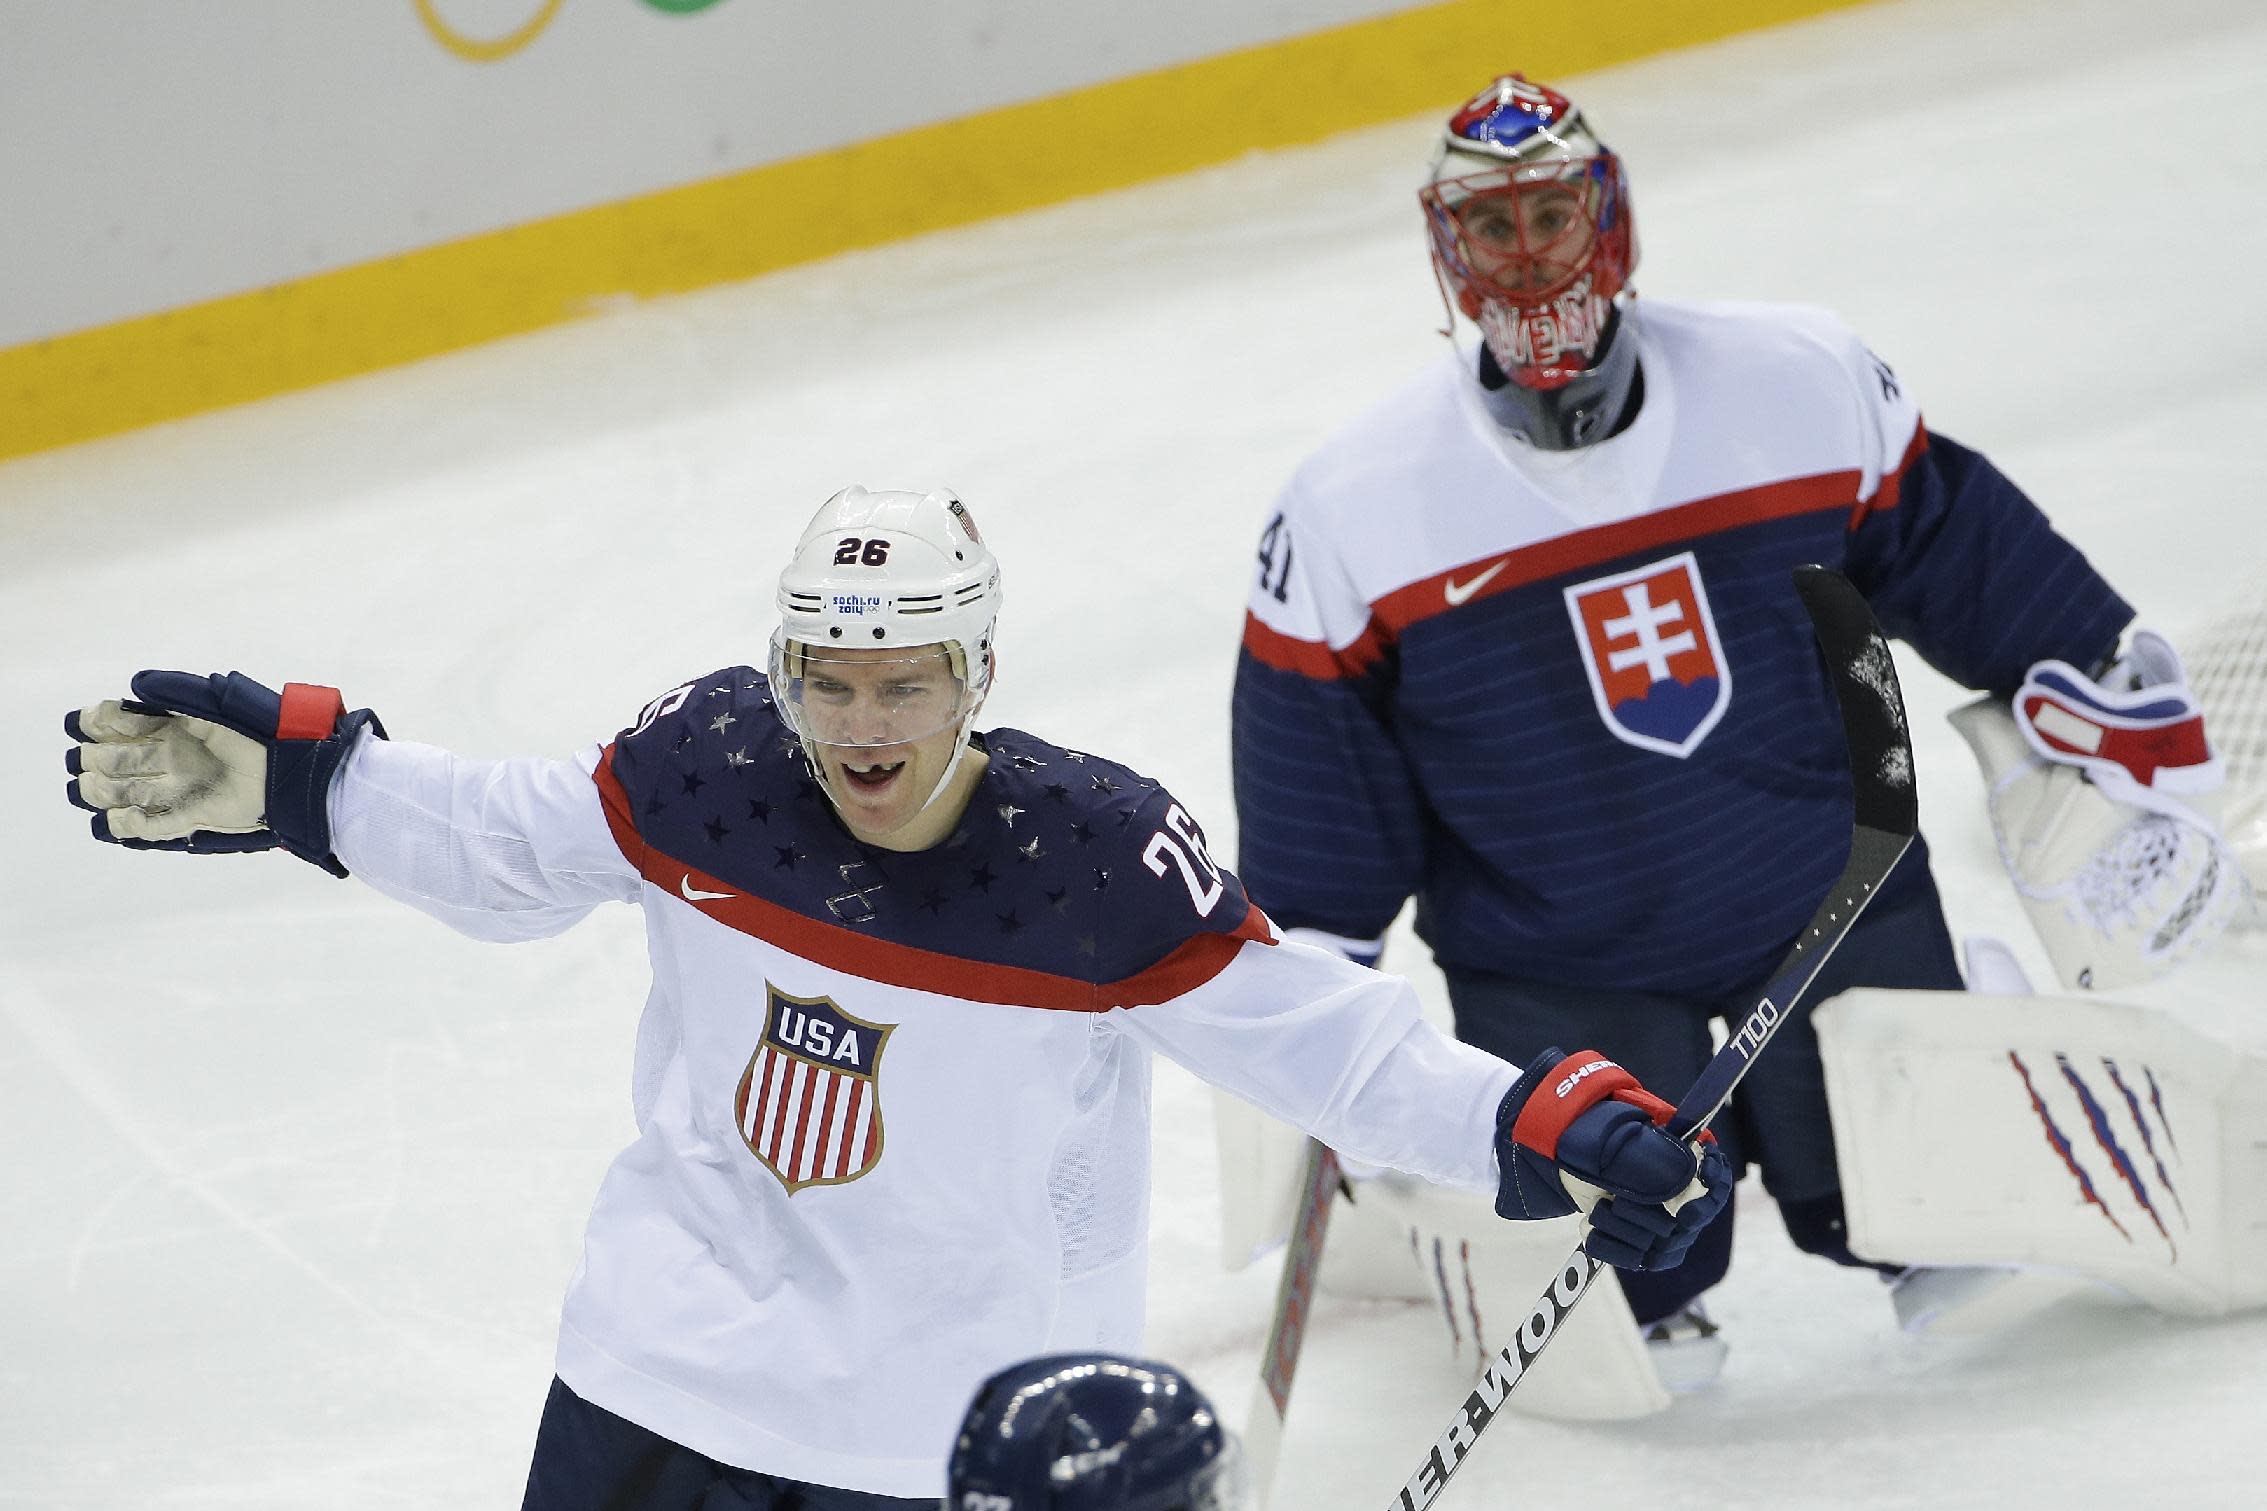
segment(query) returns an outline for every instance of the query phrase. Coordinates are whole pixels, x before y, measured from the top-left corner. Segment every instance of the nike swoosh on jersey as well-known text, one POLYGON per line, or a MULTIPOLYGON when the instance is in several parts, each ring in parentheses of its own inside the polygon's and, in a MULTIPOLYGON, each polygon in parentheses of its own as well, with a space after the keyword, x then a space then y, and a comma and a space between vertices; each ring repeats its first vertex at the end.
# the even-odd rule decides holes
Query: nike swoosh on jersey
POLYGON ((713 892, 697 889, 692 887, 689 872, 681 879, 680 892, 683 897, 690 901, 728 899, 736 894, 729 892, 713 892))
POLYGON ((1450 606, 1459 606, 1467 601, 1505 568, 1508 564, 1508 560, 1501 560, 1468 582, 1460 584, 1451 579, 1444 582, 1444 597, 1450 606))

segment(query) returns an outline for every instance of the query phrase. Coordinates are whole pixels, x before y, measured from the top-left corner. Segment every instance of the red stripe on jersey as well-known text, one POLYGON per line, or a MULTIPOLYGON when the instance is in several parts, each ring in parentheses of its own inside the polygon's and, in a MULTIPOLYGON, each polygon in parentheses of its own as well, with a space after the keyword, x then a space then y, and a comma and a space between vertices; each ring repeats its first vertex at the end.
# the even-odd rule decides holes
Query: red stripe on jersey
POLYGON ((769 1097, 780 1056, 770 1051, 767 1045, 763 1053, 763 1069, 761 1085, 753 1099, 751 1111, 753 1116, 744 1115, 742 1121, 744 1134, 751 1144, 755 1142, 764 1107, 769 1097))
POLYGON ((687 889, 730 894, 716 899, 685 902, 714 921, 824 967, 885 984, 975 1001, 1052 1010, 1091 1012, 1163 1002, 1205 983, 1226 967, 1245 941, 1273 942, 1273 932, 1263 912, 1248 902, 1234 930, 1194 933, 1169 954, 1138 973, 1113 982, 1095 983, 1030 968, 979 961, 869 936, 847 927, 814 919, 755 896, 649 846, 635 826, 630 799, 613 770, 614 747, 609 744, 593 774, 607 821, 618 846, 647 882, 677 898, 687 889))
POLYGON ((832 1089, 831 1083, 840 1079, 838 1075, 823 1075, 815 1070, 808 1073, 808 1083, 798 1112, 795 1132, 792 1144, 792 1158, 784 1165, 790 1180, 801 1180, 809 1178, 806 1168, 810 1158, 810 1126, 818 1080, 823 1079, 829 1082, 830 1094, 832 1089))
POLYGON ((1859 502, 1852 512, 1848 528, 1854 532, 1874 514, 1887 512, 1897 507, 1900 497, 1902 480, 1908 470, 1927 448, 1929 437, 1924 425, 1917 417, 1913 437, 1895 469, 1881 480, 1871 498, 1859 502))
POLYGON ((777 1168, 780 1164, 780 1156, 788 1107, 794 1101, 796 1090, 806 1069, 802 1062, 789 1058, 787 1073, 781 1082, 771 1125, 764 1140, 764 1153, 777 1168))
POLYGON ((824 1167, 833 1131, 834 1109, 843 1085, 852 1078, 839 1074, 829 1076, 825 1099, 821 1108, 818 1131, 809 1174, 802 1178, 818 1178, 826 1173, 824 1167))
POLYGON ((836 1156, 833 1174, 838 1179, 848 1174, 851 1165, 853 1152, 861 1143, 861 1127, 867 1082, 853 1078, 851 1085, 851 1099, 846 1109, 841 1143, 836 1156))
POLYGON ((1791 479, 1697 500, 1635 518, 1572 533, 1474 561, 1416 581, 1385 595, 1372 605, 1373 622, 1395 637, 1410 626, 1465 604, 1605 562, 1739 527, 1809 513, 1852 508, 1862 475, 1852 470, 1791 479))
POLYGON ((1386 639, 1374 620, 1346 647, 1333 651, 1327 644, 1282 634, 1247 611, 1243 640, 1244 648, 1259 662, 1277 669, 1295 672, 1319 680, 1354 678, 1367 674, 1385 655, 1386 639))

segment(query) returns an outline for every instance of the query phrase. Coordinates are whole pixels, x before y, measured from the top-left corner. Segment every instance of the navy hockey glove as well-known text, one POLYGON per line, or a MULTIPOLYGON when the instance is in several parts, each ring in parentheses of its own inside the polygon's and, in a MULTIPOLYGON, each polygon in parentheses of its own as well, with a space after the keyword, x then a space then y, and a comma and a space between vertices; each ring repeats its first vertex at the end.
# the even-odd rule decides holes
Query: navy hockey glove
POLYGON ((383 726, 367 708, 348 713, 336 689, 292 682, 279 693, 239 673, 205 675, 146 669, 132 678, 133 701, 110 700, 65 716, 65 731, 78 743, 66 756, 69 801, 94 813, 92 831, 96 839, 132 847, 233 854, 279 847, 342 878, 348 873, 332 852, 327 802, 330 783, 361 730, 385 738, 383 726))
POLYGON ((1592 1257, 1626 1270, 1663 1270, 1679 1265, 1699 1232, 1723 1209, 1735 1180, 1729 1163, 1705 1131, 1691 1144, 1681 1143, 1661 1129, 1674 1110, 1615 1063, 1588 1050, 1570 1057, 1553 1047, 1533 1059, 1499 1105, 1496 1147, 1501 1172, 1496 1210, 1507 1219, 1550 1219, 1589 1207, 1589 1231, 1583 1247, 1592 1257))

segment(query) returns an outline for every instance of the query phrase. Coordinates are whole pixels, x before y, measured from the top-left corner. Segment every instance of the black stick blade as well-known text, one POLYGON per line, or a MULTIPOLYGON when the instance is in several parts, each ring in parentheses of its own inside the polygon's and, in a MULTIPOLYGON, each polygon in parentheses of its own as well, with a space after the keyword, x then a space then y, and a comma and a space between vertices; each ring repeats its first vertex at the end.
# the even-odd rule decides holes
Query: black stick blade
POLYGON ((1844 724, 1850 760, 1856 821, 1862 827, 1909 837, 1918 829, 1917 787, 1906 716, 1888 643, 1862 595, 1843 575, 1818 565, 1795 568, 1795 587, 1810 618, 1844 724))

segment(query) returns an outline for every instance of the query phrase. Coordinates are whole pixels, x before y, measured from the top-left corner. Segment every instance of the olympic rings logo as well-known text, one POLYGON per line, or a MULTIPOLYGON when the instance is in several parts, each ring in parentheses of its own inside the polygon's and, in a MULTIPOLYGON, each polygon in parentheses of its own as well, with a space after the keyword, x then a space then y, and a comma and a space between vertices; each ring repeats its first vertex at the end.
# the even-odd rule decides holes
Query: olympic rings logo
MULTIPOLYGON (((458 30, 441 15, 438 0, 413 0, 414 9, 429 34, 447 51, 466 62, 492 63, 522 51, 551 24, 565 0, 537 0, 537 8, 525 23, 501 36, 492 38, 472 37, 458 30)), ((649 8, 670 15, 690 15, 711 7, 721 0, 641 0, 649 8)))

